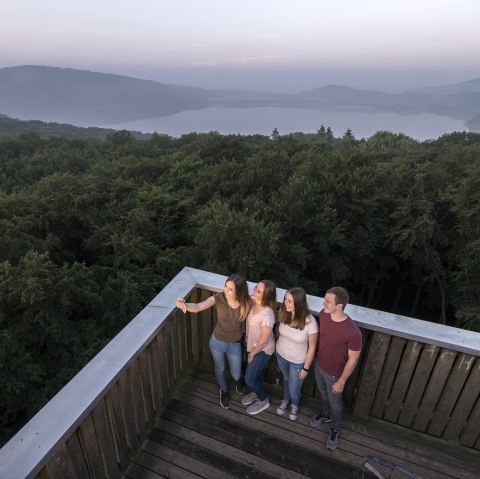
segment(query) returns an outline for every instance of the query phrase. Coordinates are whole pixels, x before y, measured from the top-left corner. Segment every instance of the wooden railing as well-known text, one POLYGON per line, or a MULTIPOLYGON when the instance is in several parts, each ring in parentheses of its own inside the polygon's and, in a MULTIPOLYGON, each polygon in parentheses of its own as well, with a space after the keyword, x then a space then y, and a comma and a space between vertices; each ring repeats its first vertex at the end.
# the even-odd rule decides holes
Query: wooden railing
MULTIPOLYGON (((182 313, 175 309, 175 298, 190 296, 192 302, 197 302, 222 289, 226 277, 185 267, 130 324, 123 330, 24 427, 0 451, 0 478, 118 478, 122 475, 136 451, 171 398, 178 382, 189 367, 209 357, 208 342, 215 320, 215 313, 213 309, 195 315, 182 313)), ((375 417, 480 450, 480 334, 447 327, 392 314, 349 305, 346 312, 361 326, 364 336, 364 348, 360 362, 345 391, 345 401, 355 416, 366 419, 375 417)), ((273 359, 264 379, 271 382, 281 382, 273 359)), ((308 295, 310 309, 315 314, 322 309, 322 298, 308 295)), ((317 396, 314 380, 311 374, 303 387, 303 394, 317 396)), ((278 302, 282 301, 285 290, 278 290, 278 302)))

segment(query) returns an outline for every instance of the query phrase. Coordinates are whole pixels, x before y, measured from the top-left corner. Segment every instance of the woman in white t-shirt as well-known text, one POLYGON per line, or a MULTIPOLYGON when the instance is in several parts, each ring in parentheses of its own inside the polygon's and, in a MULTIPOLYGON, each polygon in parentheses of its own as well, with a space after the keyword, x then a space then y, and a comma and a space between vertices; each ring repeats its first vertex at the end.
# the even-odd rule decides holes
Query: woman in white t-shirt
POLYGON ((243 405, 247 406, 246 413, 253 415, 258 414, 270 406, 269 400, 264 388, 262 380, 263 373, 267 366, 269 360, 275 349, 275 341, 273 331, 275 322, 276 296, 276 288, 274 283, 269 280, 262 280, 255 287, 251 296, 252 301, 251 306, 246 322, 246 344, 248 364, 246 370, 245 377, 245 381, 252 391, 241 399, 243 405))
POLYGON ((290 402, 289 420, 295 421, 298 417, 302 385, 314 360, 318 337, 318 324, 316 320, 309 312, 305 291, 301 288, 297 287, 291 289, 286 292, 279 316, 279 335, 276 345, 276 351, 277 363, 283 375, 283 399, 276 409, 276 413, 283 416, 290 402))

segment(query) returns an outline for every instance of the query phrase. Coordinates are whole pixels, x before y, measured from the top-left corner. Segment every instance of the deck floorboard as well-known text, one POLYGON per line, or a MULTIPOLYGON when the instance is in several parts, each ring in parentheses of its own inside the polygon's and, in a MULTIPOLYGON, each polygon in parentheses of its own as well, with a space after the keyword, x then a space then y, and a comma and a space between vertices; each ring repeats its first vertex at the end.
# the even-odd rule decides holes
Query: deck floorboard
POLYGON ((281 398, 279 386, 266 385, 271 403, 270 408, 256 416, 249 416, 240 402, 241 396, 232 391, 230 409, 223 409, 219 404, 218 390, 213 373, 203 370, 199 370, 183 379, 174 396, 133 459, 125 475, 128 479, 161 478, 181 478, 230 479, 237 478, 260 479, 282 478, 289 479, 361 479, 364 457, 368 455, 380 456, 400 464, 427 479, 477 479, 480 466, 480 453, 397 426, 380 421, 357 420, 346 412, 338 449, 330 452, 326 447, 328 424, 313 429, 308 423, 309 417, 319 411, 319 400, 311 398, 302 398, 299 419, 293 423, 287 416, 279 417, 275 410, 281 398))

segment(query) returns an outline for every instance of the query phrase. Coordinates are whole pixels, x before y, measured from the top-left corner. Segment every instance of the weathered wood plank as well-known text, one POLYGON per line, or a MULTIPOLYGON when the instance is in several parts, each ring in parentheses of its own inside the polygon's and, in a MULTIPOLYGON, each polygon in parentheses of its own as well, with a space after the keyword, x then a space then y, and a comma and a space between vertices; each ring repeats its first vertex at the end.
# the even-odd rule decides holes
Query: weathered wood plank
POLYGON ((449 350, 442 350, 436 362, 434 370, 430 378, 412 427, 416 430, 425 432, 433 416, 438 400, 441 396, 442 391, 449 375, 452 366, 456 357, 456 352, 449 350))
POLYGON ((468 374, 475 360, 474 356, 463 353, 458 355, 449 377, 447 383, 437 406, 432 420, 427 430, 429 434, 440 437, 449 419, 451 413, 468 376, 468 374))
POLYGON ((390 342, 380 379, 371 411, 371 415, 382 419, 389 400, 392 386, 394 383, 397 371, 403 352, 406 342, 405 338, 393 337, 390 342))
POLYGON ((118 462, 120 466, 120 471, 125 471, 128 466, 130 459, 130 450, 127 441, 125 427, 122 415, 120 401, 118 396, 119 392, 117 384, 113 386, 107 394, 105 398, 105 401, 113 438, 118 462))
POLYGON ((133 413, 134 407, 131 394, 128 375, 124 374, 119 378, 118 385, 118 396, 121 408, 123 423, 125 427, 127 443, 131 452, 132 453, 137 450, 140 443, 138 435, 138 432, 133 413))
POLYGON ((466 383, 457 402, 449 420, 443 436, 446 440, 457 441, 462 430, 465 426, 477 400, 480 402, 480 358, 476 358, 475 364, 472 368, 466 383))
MULTIPOLYGON (((206 361, 208 363, 212 362, 209 346, 209 340, 213 330, 213 326, 216 321, 216 308, 210 308, 197 314, 197 320, 200 326, 199 331, 201 335, 200 339, 202 352, 202 361, 206 361)), ((202 290, 200 294, 200 300, 203 301, 212 296, 212 293, 202 290)))
POLYGON ((157 350, 158 352, 158 343, 155 338, 149 346, 148 351, 148 359, 152 377, 152 387, 153 403, 156 415, 160 415, 163 408, 162 375, 157 350))
POLYGON ((152 382, 152 377, 149 360, 149 352, 150 346, 138 357, 138 362, 140 373, 141 385, 145 414, 145 418, 147 426, 147 430, 150 430, 154 423, 155 419, 155 415, 153 399, 152 382))
POLYGON ((188 323, 186 319, 186 315, 185 315, 178 310, 175 314, 175 320, 179 325, 179 343, 181 355, 182 367, 183 372, 187 366, 189 362, 188 356, 189 358, 188 345, 188 323))
POLYGON ((430 345, 424 345, 420 358, 416 366, 415 372, 406 397, 403 409, 401 411, 398 423, 407 427, 411 427, 411 425, 417 412, 419 404, 428 383, 428 379, 433 369, 439 350, 438 346, 430 345))
POLYGON ((479 426, 480 422, 480 398, 478 398, 476 404, 470 416, 469 421, 462 433, 460 439, 460 443, 466 446, 470 447, 474 447, 480 451, 480 430, 479 426))
POLYGON ((415 341, 409 341, 406 346, 397 373, 385 412, 384 419, 392 422, 396 422, 401 410, 406 393, 414 372, 420 352, 421 352, 422 344, 415 341))
POLYGON ((225 471, 221 471, 212 466, 187 455, 181 453, 161 444, 148 440, 142 447, 136 460, 156 471, 168 471, 171 475, 166 477, 173 477, 175 473, 179 479, 196 478, 200 477, 208 479, 234 479, 234 476, 225 471))
POLYGON ((163 338, 163 347, 165 348, 166 362, 165 366, 169 381, 170 391, 171 396, 174 393, 177 382, 178 377, 178 373, 173 350, 174 348, 174 342, 172 336, 172 324, 170 320, 169 322, 165 324, 163 338))
MULTIPOLYGON (((201 349, 199 343, 199 325, 196 317, 192 314, 188 313, 186 316, 186 320, 189 326, 190 332, 190 346, 191 360, 197 365, 200 361, 200 354, 201 349)), ((191 296, 186 302, 193 302, 197 303, 200 296, 198 289, 195 289, 191 296)))
POLYGON ((163 402, 166 403, 173 393, 174 387, 171 381, 170 375, 171 371, 169 368, 168 357, 166 349, 166 340, 165 342, 166 330, 164 326, 155 339, 156 343, 156 347, 158 363, 160 368, 161 375, 162 397, 163 402))
MULTIPOLYGON (((194 360, 195 356, 194 348, 195 349, 194 343, 195 343, 193 334, 192 325, 192 319, 190 315, 185 314, 184 317, 186 340, 185 347, 186 345, 186 360, 187 364, 191 364, 194 360)), ((177 314, 184 314, 179 309, 177 314)), ((195 358, 195 364, 197 361, 195 358)))
POLYGON ((148 431, 145 415, 145 409, 139 369, 138 359, 131 364, 129 369, 126 373, 130 387, 133 406, 133 416, 134 416, 140 443, 146 439, 148 431))
POLYGON ((46 467, 46 471, 49 475, 44 475, 45 479, 47 478, 52 479, 77 479, 74 468, 67 449, 66 445, 62 445, 56 452, 52 458, 48 461, 46 467))
POLYGON ((80 441, 88 470, 90 479, 104 479, 107 477, 103 462, 99 444, 98 443, 91 414, 89 415, 78 429, 80 441))
POLYGON ((174 321, 178 326, 178 334, 180 365, 182 373, 187 366, 188 361, 187 356, 187 346, 186 323, 186 317, 184 314, 180 314, 176 313, 174 321))
MULTIPOLYGON (((200 342, 199 325, 197 320, 197 316, 192 313, 185 313, 186 319, 190 324, 192 340, 191 349, 192 359, 196 365, 200 362, 201 347, 200 342)), ((192 291, 190 297, 185 299, 188 302, 198 303, 200 300, 200 290, 197 288, 192 291)))
POLYGON ((95 432, 103 461, 105 469, 106 475, 109 479, 119 478, 122 475, 117 460, 115 447, 110 425, 106 409, 105 403, 102 399, 92 412, 92 416, 95 432))
POLYGON ((80 441, 78 430, 68 438, 66 442, 66 445, 70 459, 71 459, 73 468, 75 473, 75 477, 80 479, 88 477, 88 470, 87 466, 80 441))
POLYGON ((172 318, 169 322, 170 329, 171 335, 171 345, 173 357, 175 368, 175 377, 177 380, 181 377, 182 371, 182 362, 180 344, 180 339, 179 323, 174 319, 176 318, 172 318))
POLYGON ((124 477, 130 479, 165 479, 170 477, 167 475, 159 474, 139 465, 135 463, 131 463, 127 471, 126 472, 124 477))
POLYGON ((366 359, 362 377, 353 412, 354 416, 366 419, 368 418, 374 401, 377 388, 380 381, 382 371, 384 363, 390 343, 391 336, 385 334, 374 332, 370 344, 366 353, 366 359))

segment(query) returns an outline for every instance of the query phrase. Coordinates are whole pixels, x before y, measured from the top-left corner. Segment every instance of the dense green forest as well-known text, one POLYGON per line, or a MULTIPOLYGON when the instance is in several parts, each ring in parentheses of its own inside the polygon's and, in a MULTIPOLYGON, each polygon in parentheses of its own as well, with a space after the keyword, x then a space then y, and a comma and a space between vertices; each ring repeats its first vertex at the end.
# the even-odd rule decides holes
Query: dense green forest
POLYGON ((141 141, 125 130, 100 139, 43 138, 32 133, 0 141, 0 434, 3 441, 47 401, 146 304, 185 265, 220 273, 242 272, 250 281, 272 278, 279 287, 303 286, 311 294, 322 296, 326 288, 336 284, 347 286, 353 303, 478 331, 480 327, 480 134, 451 133, 434 141, 418 142, 398 133, 379 132, 367 140, 356 140, 350 131, 342 138, 334 138, 330 130, 319 129, 318 134, 281 135, 276 129, 271 137, 191 133, 178 138, 154 134, 141 141))

